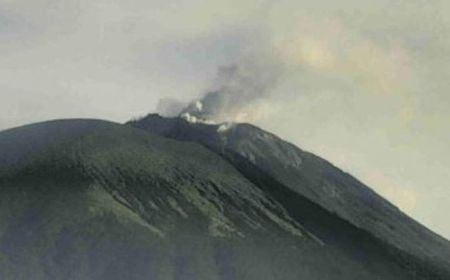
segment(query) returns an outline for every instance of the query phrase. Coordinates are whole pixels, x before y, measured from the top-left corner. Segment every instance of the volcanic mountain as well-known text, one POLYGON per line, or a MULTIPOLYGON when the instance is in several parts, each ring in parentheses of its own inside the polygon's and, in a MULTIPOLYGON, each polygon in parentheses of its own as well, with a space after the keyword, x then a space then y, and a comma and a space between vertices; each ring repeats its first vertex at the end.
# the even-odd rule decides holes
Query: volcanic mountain
POLYGON ((214 124, 194 123, 182 118, 164 118, 154 114, 123 124, 99 120, 75 119, 44 122, 6 130, 0 132, 0 279, 54 279, 101 280, 105 279, 158 280, 306 279, 450 279, 450 243, 417 223, 356 179, 326 161, 250 124, 214 124))

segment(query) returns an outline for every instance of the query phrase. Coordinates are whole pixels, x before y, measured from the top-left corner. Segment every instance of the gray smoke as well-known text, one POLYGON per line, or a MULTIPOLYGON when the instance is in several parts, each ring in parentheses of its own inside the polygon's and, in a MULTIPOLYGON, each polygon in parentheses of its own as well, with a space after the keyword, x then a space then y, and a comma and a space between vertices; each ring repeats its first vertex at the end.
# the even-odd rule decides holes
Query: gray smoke
POLYGON ((161 116, 168 117, 174 117, 179 115, 182 110, 186 107, 186 103, 178 100, 174 98, 163 98, 159 100, 156 110, 161 116))
POLYGON ((179 115, 197 120, 217 122, 241 120, 254 109, 258 102, 270 96, 283 71, 282 63, 272 55, 262 54, 243 57, 236 62, 226 66, 219 67, 216 78, 212 86, 204 95, 184 106, 179 105, 182 104, 175 100, 161 100, 158 107, 160 113, 164 115, 179 115), (177 111, 181 106, 181 110, 177 111))

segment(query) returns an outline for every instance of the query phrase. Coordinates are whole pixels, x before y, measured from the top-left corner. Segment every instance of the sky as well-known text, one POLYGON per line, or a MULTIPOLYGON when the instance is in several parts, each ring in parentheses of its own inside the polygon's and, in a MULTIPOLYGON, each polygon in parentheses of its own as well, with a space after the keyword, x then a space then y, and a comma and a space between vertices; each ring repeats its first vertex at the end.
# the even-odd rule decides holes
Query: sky
POLYGON ((239 0, 170 0, 0 0, 0 130, 29 123, 59 118, 99 118, 122 122, 158 110, 161 100, 176 100, 185 104, 201 98, 223 84, 221 70, 237 67, 240 79, 229 87, 235 96, 219 119, 253 123, 278 135, 304 149, 318 154, 361 180, 417 220, 450 240, 450 223, 447 216, 450 211, 450 34, 450 1, 398 0, 289 1, 239 0))

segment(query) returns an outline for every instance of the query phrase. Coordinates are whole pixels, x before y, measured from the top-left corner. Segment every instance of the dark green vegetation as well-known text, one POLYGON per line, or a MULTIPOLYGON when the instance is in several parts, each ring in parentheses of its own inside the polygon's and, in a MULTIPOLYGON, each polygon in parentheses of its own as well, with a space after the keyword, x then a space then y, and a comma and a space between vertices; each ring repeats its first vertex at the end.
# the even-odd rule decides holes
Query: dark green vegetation
POLYGON ((165 119, 152 115, 144 119, 124 125, 96 120, 63 120, 36 124, 0 132, 0 279, 78 279, 152 279, 173 280, 260 279, 450 279, 450 244, 415 222, 356 180, 326 162, 252 126, 238 125, 229 128, 189 123, 181 119, 165 119))

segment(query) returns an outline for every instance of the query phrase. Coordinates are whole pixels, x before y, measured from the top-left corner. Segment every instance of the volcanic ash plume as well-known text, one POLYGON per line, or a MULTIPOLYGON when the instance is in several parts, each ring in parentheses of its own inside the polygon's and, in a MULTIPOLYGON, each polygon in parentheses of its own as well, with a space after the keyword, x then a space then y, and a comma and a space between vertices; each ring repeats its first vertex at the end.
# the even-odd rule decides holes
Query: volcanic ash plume
POLYGON ((156 109, 159 114, 165 117, 174 117, 179 115, 182 110, 186 107, 186 104, 176 99, 172 98, 163 98, 159 100, 159 101, 156 109))
MULTIPOLYGON (((232 121, 248 121, 257 110, 258 104, 270 95, 280 76, 282 71, 281 63, 274 59, 267 59, 267 56, 258 57, 254 57, 241 60, 237 63, 219 68, 216 80, 213 87, 203 97, 193 101, 179 112, 179 115, 191 121, 215 122, 232 121)), ((179 104, 171 101, 170 105, 165 106, 170 108, 171 113, 179 104)))

